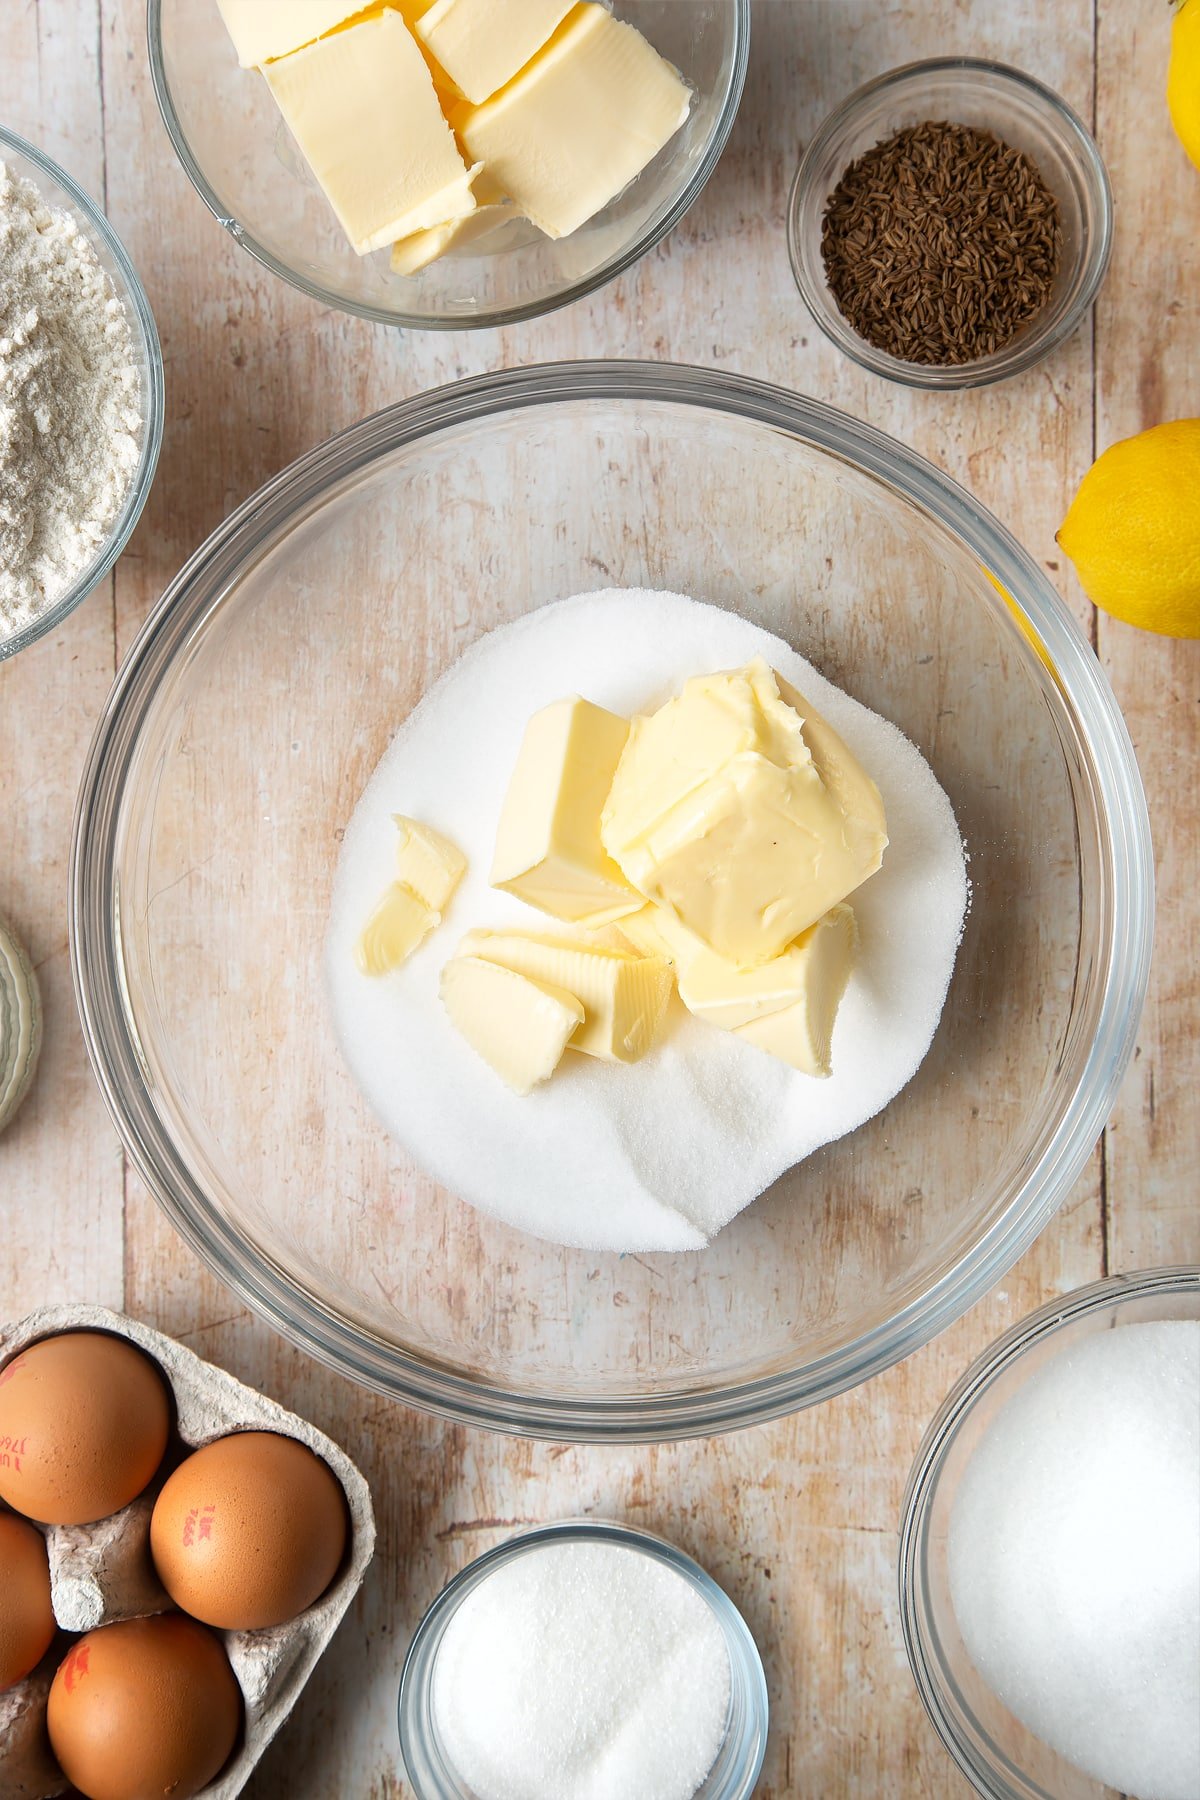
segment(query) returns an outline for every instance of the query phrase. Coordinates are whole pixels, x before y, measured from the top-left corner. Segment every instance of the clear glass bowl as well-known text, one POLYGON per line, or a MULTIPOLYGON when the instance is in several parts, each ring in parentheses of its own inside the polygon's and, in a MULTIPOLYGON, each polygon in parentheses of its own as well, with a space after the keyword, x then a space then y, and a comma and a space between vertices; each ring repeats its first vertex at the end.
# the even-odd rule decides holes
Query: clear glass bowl
POLYGON ((732 1600, 702 1567, 674 1545, 652 1533, 604 1520, 582 1519, 556 1523, 515 1536, 468 1564, 447 1586, 424 1614, 407 1654, 401 1680, 398 1709, 401 1750, 408 1778, 418 1800, 473 1800, 474 1790, 457 1774, 438 1730, 431 1700, 437 1656, 451 1620, 468 1595, 499 1568, 556 1542, 609 1543, 647 1555, 684 1577, 709 1606, 725 1638, 731 1673, 730 1704, 725 1736, 716 1759, 693 1800, 750 1800, 765 1754, 768 1724, 768 1698, 764 1672, 754 1638, 732 1600))
POLYGON ((1127 732, 1100 667, 1037 566, 971 497, 899 444, 823 405, 750 380, 696 369, 617 361, 500 372, 423 395, 368 419, 296 462, 228 519, 174 579, 124 664, 98 726, 79 794, 71 880, 74 977, 93 1064, 132 1159, 189 1243, 271 1323, 342 1372, 405 1400, 491 1427, 571 1440, 646 1440, 725 1431, 825 1398, 883 1369, 943 1329, 992 1285, 1051 1217, 1093 1148, 1132 1048, 1146 981, 1152 924, 1152 867, 1145 801, 1127 732), (421 693, 487 629, 564 595, 611 585, 679 590, 740 612, 777 632, 920 745, 950 797, 970 850, 974 901, 938 1034, 917 1077, 878 1118, 795 1168, 699 1253, 618 1258, 559 1248, 499 1225, 441 1190, 386 1137, 340 1059, 323 985, 322 952, 332 874, 343 828, 377 759, 421 693))
POLYGON ((620 0, 615 9, 682 72, 696 97, 685 126, 631 185, 597 216, 567 238, 553 242, 520 220, 407 278, 391 273, 387 251, 361 258, 352 250, 332 210, 286 129, 264 81, 253 71, 241 70, 214 0, 148 0, 149 49, 155 92, 176 152, 200 196, 235 240, 272 271, 322 303, 385 324, 419 328, 493 327, 538 317, 594 291, 641 258, 681 219, 712 174, 733 124, 747 73, 750 24, 749 0, 620 0))
POLYGON ((1039 362, 1077 329, 1095 300, 1111 254, 1114 206, 1106 170, 1095 142, 1078 116, 1055 92, 1021 70, 985 60, 950 57, 904 65, 860 87, 827 118, 808 145, 792 185, 787 222, 789 253, 799 291, 818 325, 841 351, 872 372, 913 388, 951 390, 981 386, 1013 376, 1039 362), (1063 242, 1060 268, 1048 304, 999 351, 964 365, 924 367, 875 348, 853 329, 838 308, 826 278, 821 251, 822 223, 828 199, 849 164, 884 138, 925 120, 945 120, 987 130, 1026 153, 1036 164, 1059 203, 1063 242))
POLYGON ((139 459, 123 504, 96 556, 58 600, 27 625, 5 638, 0 627, 0 662, 13 655, 57 627, 89 595, 118 560, 137 522, 154 479, 161 443, 164 418, 163 362, 156 326, 145 292, 121 241, 94 201, 61 169, 32 144, 0 126, 0 159, 17 175, 35 185, 49 204, 74 215, 124 304, 139 374, 142 418, 139 459))
POLYGON ((985 1800, 1119 1800, 1118 1793, 1065 1760, 1017 1720, 974 1667, 962 1639, 950 1595, 946 1545, 953 1503, 968 1461, 1000 1410, 1056 1353, 1090 1334, 1140 1322, 1200 1319, 1200 1268, 1181 1267, 1117 1276, 1077 1290, 1037 1310, 1004 1334, 972 1365, 947 1398, 926 1433, 911 1472, 904 1502, 899 1569, 901 1618, 907 1651, 922 1702, 948 1751, 985 1800))

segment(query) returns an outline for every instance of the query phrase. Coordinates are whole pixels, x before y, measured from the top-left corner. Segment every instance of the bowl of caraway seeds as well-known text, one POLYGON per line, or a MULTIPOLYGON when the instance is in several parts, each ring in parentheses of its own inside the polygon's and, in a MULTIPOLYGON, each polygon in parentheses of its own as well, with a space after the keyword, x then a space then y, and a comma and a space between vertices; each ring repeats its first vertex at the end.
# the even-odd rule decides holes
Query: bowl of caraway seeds
POLYGON ((877 374, 918 388, 955 389, 983 385, 1015 375, 1039 361, 1077 329, 1094 301, 1109 261, 1112 233, 1112 194, 1100 153, 1082 121, 1057 94, 1027 74, 999 63, 946 57, 897 68, 856 90, 821 126, 807 147, 793 184, 788 215, 789 253, 800 293, 824 332, 846 354, 877 374))

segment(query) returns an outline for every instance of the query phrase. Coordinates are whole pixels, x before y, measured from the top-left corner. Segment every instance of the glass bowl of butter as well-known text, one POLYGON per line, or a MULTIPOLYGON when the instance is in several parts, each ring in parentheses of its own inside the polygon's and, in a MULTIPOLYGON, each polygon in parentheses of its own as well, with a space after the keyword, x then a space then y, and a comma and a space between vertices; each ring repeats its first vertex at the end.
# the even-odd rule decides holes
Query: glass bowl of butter
POLYGON ((148 0, 150 63, 162 116, 185 171, 220 223, 258 260, 317 300, 375 321, 413 328, 492 327, 533 318, 591 292, 637 261, 678 222, 709 179, 731 129, 746 78, 750 0, 432 0, 395 0, 363 9, 357 0, 148 0))
MULTIPOLYGON (((1053 1215, 1086 1163, 1131 1053, 1147 975, 1154 891, 1146 809, 1128 733, 1098 664, 1036 564, 974 500, 900 444, 824 405, 745 378, 667 364, 558 364, 493 374, 418 397, 361 422, 285 470, 224 523, 171 584, 128 657, 98 726, 81 789, 72 867, 73 969, 90 1056, 131 1159, 186 1240, 247 1303, 317 1358, 379 1391, 473 1424, 566 1440, 654 1440, 721 1432, 822 1400, 879 1372, 945 1328, 990 1288, 1053 1215), (757 1083, 780 1065, 760 1046, 742 1049, 732 1101, 723 1060, 685 1090, 649 1087, 669 1059, 655 1046, 630 1067, 579 1056, 520 1098, 465 1044, 446 1089, 429 1080, 453 1036, 440 1008, 403 984, 430 958, 461 954, 528 999, 514 955, 495 946, 519 900, 487 884, 496 808, 478 845, 459 826, 481 795, 502 796, 532 712, 571 693, 622 714, 662 706, 692 674, 737 667, 786 737, 789 714, 743 640, 770 634, 779 678, 822 682, 807 697, 842 736, 864 708, 890 723, 866 761, 888 809, 882 868, 849 896, 864 940, 888 936, 895 981, 928 956, 936 908, 868 913, 868 896, 907 866, 919 885, 937 838, 897 773, 919 761, 945 794, 968 858, 971 898, 936 1030, 895 1097, 752 1191, 758 1197, 700 1240, 620 1255, 610 1228, 632 1193, 603 1183, 556 1108, 595 1091, 656 1096, 631 1114, 630 1156, 678 1158, 688 1190, 709 1183, 705 1107, 722 1117, 722 1168, 739 1181, 776 1125, 757 1083), (414 899, 388 929, 429 933, 409 964, 353 991, 406 1029, 403 1064, 390 1044, 352 1070, 329 976, 338 885, 366 842, 361 930, 404 812, 405 879, 448 916, 435 930, 414 899), (490 1215, 444 1178, 453 1153, 488 1178, 494 1118, 502 1109, 550 1214, 538 1232, 490 1215), (416 1155, 380 1121, 419 1093, 427 1154, 416 1155), (364 840, 360 817, 393 754, 407 771, 364 840), (595 1230, 584 1248, 549 1240, 586 1194, 595 1230), (502 757, 492 725, 539 670, 543 690, 520 707, 502 757), (549 632, 574 673, 546 661, 549 632)), ((851 1067, 835 1027, 832 1077, 776 1090, 819 1112, 864 1082, 908 1017, 882 982, 857 996, 866 1047, 851 1067)), ((490 875, 520 886, 529 850, 490 875)))

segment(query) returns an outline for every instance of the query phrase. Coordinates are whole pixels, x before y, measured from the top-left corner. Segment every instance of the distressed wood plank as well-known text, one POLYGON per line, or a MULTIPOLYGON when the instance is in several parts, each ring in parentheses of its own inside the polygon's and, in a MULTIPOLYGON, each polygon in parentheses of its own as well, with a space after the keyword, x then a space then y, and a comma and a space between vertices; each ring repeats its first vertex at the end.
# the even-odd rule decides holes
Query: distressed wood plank
MULTIPOLYGON (((25 942, 38 971, 45 1005, 44 1050, 35 1085, 16 1121, 0 1139, 0 1314, 11 1319, 40 1304, 76 1294, 119 1306, 122 1299, 122 1156, 86 1062, 72 991, 67 944, 67 867, 75 792, 92 731, 114 672, 112 577, 108 578, 57 630, 0 667, 0 906, 25 942)), ((6 10, 0 69, 0 119, 61 164, 93 196, 103 201, 106 177, 99 71, 99 7, 95 0, 26 0, 6 10)))
MULTIPOLYGON (((1099 615, 1097 646, 1133 736, 1150 807, 1157 882, 1157 921, 1151 984, 1130 1079, 1125 1084, 1107 1133, 1108 1253, 1113 1271, 1200 1260, 1200 1044, 1196 1029, 1200 1008, 1200 810, 1194 777, 1200 757, 1200 643, 1156 638, 1099 615)), ((1111 272, 1098 311, 1097 454, 1113 442, 1168 419, 1200 415, 1200 259, 1197 254, 1200 178, 1173 133, 1164 97, 1170 30, 1170 11, 1151 0, 1105 9, 1099 39, 1100 132, 1118 200, 1118 228, 1111 272)))

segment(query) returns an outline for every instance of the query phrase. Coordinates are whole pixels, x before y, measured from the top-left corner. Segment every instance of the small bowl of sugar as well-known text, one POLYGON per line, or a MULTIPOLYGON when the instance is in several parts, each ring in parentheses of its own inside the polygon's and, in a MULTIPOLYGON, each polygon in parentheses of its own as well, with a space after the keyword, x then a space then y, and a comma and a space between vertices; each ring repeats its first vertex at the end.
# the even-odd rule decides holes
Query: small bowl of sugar
POLYGON ((656 1800, 748 1800, 765 1754, 768 1708, 763 1668, 750 1631, 729 1597, 694 1560, 653 1534, 603 1520, 570 1520, 523 1533, 490 1550, 461 1571, 427 1610, 409 1648, 399 1691, 399 1730, 405 1769, 418 1800, 498 1800, 518 1792, 527 1800, 578 1800, 602 1792, 656 1800))
POLYGON ((1051 1302, 1003 1335, 961 1379, 930 1426, 911 1473, 900 1536, 900 1601, 906 1646, 922 1701, 947 1749, 974 1787, 989 1800, 1193 1800, 1200 1791, 1200 1267, 1155 1270, 1101 1281, 1051 1302))
POLYGON ((791 190, 787 223, 789 254, 797 286, 814 319, 835 346, 871 372, 907 386, 947 391, 987 385, 1030 369, 1075 332, 1095 300, 1110 257, 1113 226, 1112 196, 1103 160, 1085 124, 1060 96, 1024 71, 982 59, 945 56, 889 70, 851 94, 819 127, 805 150, 791 190))
POLYGON ((0 662, 56 628, 105 577, 125 547, 151 488, 161 443, 164 408, 163 365, 157 332, 147 298, 126 250, 99 208, 71 178, 33 145, 0 126, 0 392, 5 402, 4 430, 0 430, 0 662))

